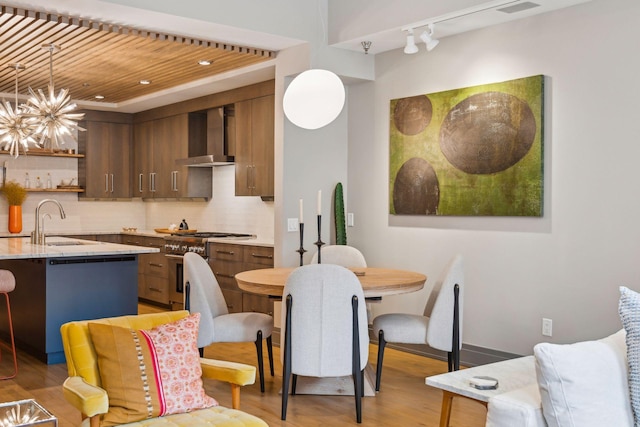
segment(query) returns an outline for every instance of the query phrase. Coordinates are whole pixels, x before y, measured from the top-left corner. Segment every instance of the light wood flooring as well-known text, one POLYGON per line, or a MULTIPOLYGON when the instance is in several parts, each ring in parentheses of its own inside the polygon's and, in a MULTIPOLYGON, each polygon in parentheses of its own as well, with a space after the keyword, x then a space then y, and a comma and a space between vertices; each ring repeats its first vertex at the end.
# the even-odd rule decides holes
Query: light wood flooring
MULTIPOLYGON (((441 406, 441 391, 425 385, 424 380, 426 376, 446 372, 446 362, 439 361, 390 349, 385 350, 384 371, 381 390, 376 397, 363 397, 363 426, 379 427, 412 426, 438 426, 441 406)), ((350 396, 324 396, 296 395, 289 398, 287 421, 280 421, 282 370, 279 361, 279 348, 274 347, 275 377, 270 377, 265 350, 266 392, 261 394, 257 378, 254 385, 243 387, 241 394, 241 409, 262 418, 271 426, 301 427, 356 426, 354 397, 350 396)), ((80 415, 62 396, 61 385, 67 376, 66 364, 46 365, 26 354, 19 351, 19 373, 15 379, 0 381, 0 402, 34 398, 57 417, 60 427, 76 426, 80 424, 80 415)), ((479 427, 485 425, 486 409, 482 404, 463 398, 455 398, 450 426, 455 427, 479 427)), ((205 357, 254 364, 256 355, 254 343, 237 344, 216 344, 205 348, 205 357)), ((226 407, 232 404, 228 385, 208 380, 205 384, 206 391, 226 407)), ((0 364, 0 377, 10 369, 10 354, 3 346, 0 364)), ((369 359, 375 366, 377 345, 371 344, 369 359)), ((140 313, 157 310, 153 307, 140 304, 140 313)))

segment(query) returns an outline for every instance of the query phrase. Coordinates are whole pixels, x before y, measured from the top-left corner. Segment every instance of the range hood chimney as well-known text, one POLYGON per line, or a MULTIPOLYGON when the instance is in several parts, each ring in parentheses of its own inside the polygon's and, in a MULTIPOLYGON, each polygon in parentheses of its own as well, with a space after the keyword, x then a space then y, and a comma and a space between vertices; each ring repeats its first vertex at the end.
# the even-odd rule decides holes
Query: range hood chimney
POLYGON ((176 160, 176 165, 192 167, 207 167, 227 165, 234 165, 233 153, 235 148, 235 119, 232 106, 227 106, 190 114, 189 127, 189 157, 176 160))

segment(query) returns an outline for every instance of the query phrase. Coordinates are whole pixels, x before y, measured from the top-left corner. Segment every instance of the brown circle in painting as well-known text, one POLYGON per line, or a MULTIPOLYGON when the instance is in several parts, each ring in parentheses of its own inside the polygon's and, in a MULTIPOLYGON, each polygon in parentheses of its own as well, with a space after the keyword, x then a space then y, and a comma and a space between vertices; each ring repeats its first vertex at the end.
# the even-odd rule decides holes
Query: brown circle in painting
POLYGON ((396 127, 400 132, 406 135, 415 135, 423 131, 429 124, 432 118, 432 103, 426 95, 417 96, 399 99, 395 106, 393 114, 393 120, 396 127))
POLYGON ((514 165, 525 156, 533 144, 536 132, 536 123, 532 110, 526 102, 512 95, 500 92, 485 92, 467 97, 450 110, 442 124, 440 132, 440 147, 447 160, 455 167, 469 174, 489 174, 502 171, 514 165))
POLYGON ((439 202, 439 185, 436 173, 431 165, 427 160, 420 158, 411 158, 401 166, 395 178, 393 192, 393 199, 394 209, 396 214, 414 215, 436 215, 439 202))

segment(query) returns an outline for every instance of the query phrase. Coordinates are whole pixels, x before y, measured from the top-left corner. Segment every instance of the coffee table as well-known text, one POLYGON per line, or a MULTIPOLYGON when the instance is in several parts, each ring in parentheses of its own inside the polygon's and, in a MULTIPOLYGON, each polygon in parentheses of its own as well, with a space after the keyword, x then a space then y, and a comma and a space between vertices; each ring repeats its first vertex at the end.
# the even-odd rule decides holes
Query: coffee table
POLYGON ((430 386, 441 389, 443 393, 443 397, 440 422, 439 427, 448 427, 451 413, 452 402, 454 397, 463 397, 475 400, 486 406, 491 397, 528 385, 536 381, 534 356, 527 356, 447 373, 426 377, 424 382, 430 386), (494 390, 478 390, 470 385, 470 379, 475 376, 488 376, 498 380, 498 387, 494 390))

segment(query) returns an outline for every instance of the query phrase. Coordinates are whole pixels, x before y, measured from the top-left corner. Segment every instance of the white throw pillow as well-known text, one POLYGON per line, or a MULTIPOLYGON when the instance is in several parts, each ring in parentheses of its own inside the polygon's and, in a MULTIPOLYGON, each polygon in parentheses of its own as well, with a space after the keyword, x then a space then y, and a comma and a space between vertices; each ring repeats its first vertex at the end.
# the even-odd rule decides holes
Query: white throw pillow
POLYGON ((542 401, 543 413, 549 427, 601 427, 606 426, 633 427, 634 423, 629 397, 626 356, 625 331, 622 330, 602 340, 563 345, 543 343, 534 346, 534 354, 536 358, 536 372, 542 401))

